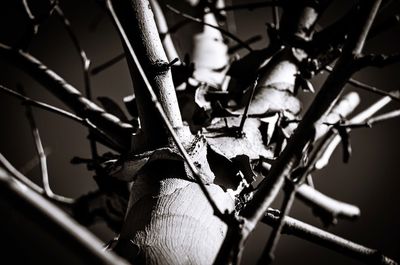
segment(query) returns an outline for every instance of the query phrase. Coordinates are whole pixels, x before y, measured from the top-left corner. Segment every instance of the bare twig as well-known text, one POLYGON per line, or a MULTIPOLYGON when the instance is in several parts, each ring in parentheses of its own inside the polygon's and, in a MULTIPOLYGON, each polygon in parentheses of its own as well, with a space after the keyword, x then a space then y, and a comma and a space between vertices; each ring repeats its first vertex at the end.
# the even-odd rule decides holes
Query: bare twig
POLYGON ((82 69, 84 77, 84 81, 85 93, 87 98, 91 100, 92 96, 90 85, 90 79, 89 75, 90 61, 87 56, 86 53, 80 44, 80 43, 77 36, 72 28, 70 21, 68 19, 59 5, 55 5, 55 10, 57 14, 60 18, 69 36, 72 41, 75 48, 79 54, 82 67, 82 69))
MULTIPOLYGON (((15 168, 12 165, 0 152, 0 163, 1 165, 10 175, 11 176, 19 181, 24 184, 32 190, 40 194, 44 195, 45 191, 39 186, 26 177, 22 174, 15 168)), ((73 199, 62 196, 56 194, 52 194, 54 195, 48 198, 51 200, 64 204, 69 205, 73 204, 75 200, 73 199)))
MULTIPOLYGON (((46 157, 42 143, 38 127, 37 127, 35 119, 32 110, 31 106, 27 105, 26 106, 26 116, 29 123, 32 131, 32 135, 34 139, 35 146, 39 160, 40 170, 41 174, 41 178, 45 196, 51 198, 55 195, 51 189, 49 182, 48 170, 47 165, 47 161, 46 157)), ((23 91, 22 88, 21 86, 21 91, 23 91)))
POLYGON ((19 93, 1 85, 0 86, 0 92, 6 92, 6 93, 24 101, 24 103, 50 112, 56 114, 74 121, 79 123, 85 126, 104 138, 107 142, 113 145, 109 147, 114 147, 114 149, 118 149, 118 142, 108 136, 108 134, 103 131, 94 124, 87 119, 88 118, 84 119, 76 115, 48 104, 31 99, 20 94, 19 93))
MULTIPOLYGON (((29 160, 22 166, 19 169, 20 172, 25 175, 27 174, 33 169, 40 163, 39 158, 36 156, 33 157, 33 158, 29 160)), ((45 147, 44 150, 44 152, 47 158, 51 153, 51 148, 47 147, 45 147)))
POLYGON ((162 43, 167 56, 168 60, 171 61, 176 58, 179 58, 178 54, 176 50, 169 31, 166 19, 158 1, 159 0, 150 0, 150 4, 152 8, 153 14, 154 12, 154 17, 160 36, 164 36, 162 38, 162 43))
POLYGON ((77 122, 83 124, 83 119, 76 115, 48 104, 34 100, 25 96, 21 94, 2 85, 0 85, 0 91, 4 92, 19 99, 24 101, 25 104, 29 104, 31 105, 42 109, 62 116, 77 122))
POLYGON ((352 78, 350 79, 349 79, 348 83, 356 87, 361 88, 367 91, 372 92, 379 95, 383 96, 387 96, 394 100, 398 102, 400 102, 400 92, 399 90, 388 92, 381 90, 373 86, 368 85, 352 78))
MULTIPOLYGON (((81 62, 84 80, 85 96, 90 100, 92 99, 92 95, 89 70, 90 66, 90 61, 87 56, 85 51, 81 46, 77 36, 72 28, 69 20, 68 20, 60 6, 57 4, 55 7, 55 11, 62 21, 65 28, 69 36, 72 41, 75 48, 79 54, 81 62)), ((90 138, 89 140, 90 148, 93 159, 96 159, 98 156, 97 146, 94 139, 90 138)))
POLYGON ((395 111, 388 112, 384 114, 378 115, 374 117, 368 119, 363 122, 359 123, 353 123, 351 122, 337 125, 337 126, 344 127, 349 129, 366 127, 369 128, 378 123, 392 119, 400 116, 400 110, 393 110, 395 111))
MULTIPOLYGON (((380 250, 371 249, 335 235, 313 226, 288 216, 284 217, 284 225, 282 231, 283 234, 292 235, 337 252, 354 259, 359 260, 368 264, 389 264, 394 265, 399 263, 381 254, 380 250)), ((281 215, 279 211, 270 209, 266 214, 261 221, 273 227, 278 226, 281 215)))
POLYGON ((248 116, 248 113, 251 102, 254 95, 255 89, 258 83, 258 76, 257 78, 254 82, 251 87, 251 92, 249 98, 247 102, 243 113, 242 116, 238 130, 239 135, 241 135, 243 132, 244 125, 246 120, 248 116))
POLYGON ((166 7, 173 12, 185 18, 197 23, 213 28, 219 31, 224 35, 230 38, 240 44, 250 52, 254 51, 253 50, 248 44, 230 32, 218 26, 205 22, 202 20, 198 18, 196 18, 188 14, 182 12, 167 4, 166 7))
POLYGON ((45 15, 47 16, 41 17, 35 17, 35 16, 32 11, 28 2, 28 0, 21 0, 24 11, 30 22, 28 26, 28 32, 23 35, 18 45, 22 50, 26 51, 29 47, 29 45, 35 35, 38 33, 39 27, 42 21, 52 13, 54 5, 53 1, 50 2, 50 9, 48 10, 48 14, 45 15))
POLYGON ((277 5, 281 5, 280 1, 274 0, 268 0, 270 1, 254 2, 255 3, 238 4, 234 5, 226 6, 219 8, 215 8, 208 11, 209 12, 215 12, 228 11, 232 11, 244 9, 253 10, 258 8, 275 6, 277 5))
MULTIPOLYGON (((257 42, 261 40, 263 38, 259 35, 254 35, 256 36, 251 37, 248 39, 247 39, 243 41, 249 45, 257 42)), ((243 48, 242 45, 238 44, 238 45, 231 46, 228 50, 228 54, 232 54, 239 50, 243 48)))
POLYGON ((124 52, 120 54, 119 54, 107 61, 102 64, 99 65, 95 67, 91 70, 91 74, 94 75, 95 75, 103 71, 117 63, 125 58, 125 54, 124 52))
MULTIPOLYGON (((390 97, 390 98, 400 102, 400 91, 395 91, 387 92, 379 89, 375 87, 364 83, 353 78, 349 78, 347 82, 347 83, 352 85, 355 87, 360 88, 365 90, 379 95, 386 96, 390 97)), ((333 68, 329 66, 326 66, 325 69, 326 71, 331 72, 332 72, 333 68)))
POLYGON ((296 193, 297 187, 296 183, 292 183, 289 179, 287 189, 285 192, 284 200, 283 200, 281 208, 283 213, 278 217, 279 219, 278 223, 274 226, 271 234, 268 239, 267 243, 259 260, 257 264, 259 265, 264 264, 268 264, 272 263, 275 257, 274 252, 277 247, 283 230, 285 225, 285 218, 290 212, 292 206, 294 202, 296 193))

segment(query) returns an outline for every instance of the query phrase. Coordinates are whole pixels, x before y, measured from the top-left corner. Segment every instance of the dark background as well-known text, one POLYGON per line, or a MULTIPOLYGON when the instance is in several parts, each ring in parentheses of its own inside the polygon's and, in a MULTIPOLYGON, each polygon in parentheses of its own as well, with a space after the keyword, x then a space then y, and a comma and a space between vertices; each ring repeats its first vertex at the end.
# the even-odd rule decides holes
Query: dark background
MULTIPOLYGON (((352 132, 353 155, 349 164, 342 164, 340 146, 336 151, 332 161, 328 167, 313 176, 317 188, 327 194, 339 199, 359 206, 362 212, 361 217, 355 221, 340 220, 338 224, 328 230, 358 243, 381 250, 390 257, 400 260, 400 221, 398 216, 400 199, 399 188, 400 166, 399 168, 400 132, 399 120, 392 120, 368 129, 360 129, 352 132)), ((56 193, 75 198, 97 188, 90 173, 82 166, 73 166, 69 162, 73 156, 89 157, 89 151, 86 129, 73 122, 40 110, 34 110, 35 115, 44 145, 49 152, 48 161, 51 186, 56 193)), ((122 51, 120 41, 110 21, 94 1, 69 0, 60 2, 93 66, 101 64, 122 51)), ((59 74, 71 84, 82 91, 83 79, 79 57, 62 25, 57 17, 52 17, 40 27, 39 33, 30 46, 29 52, 59 74)), ((24 110, 19 101, 7 95, 0 94, 0 152, 19 169, 29 168, 36 155, 30 130, 24 114, 24 110)), ((334 252, 290 236, 283 236, 276 253, 276 264, 360 264, 334 252)), ((107 96, 122 104, 123 97, 132 93, 131 82, 126 64, 124 60, 104 72, 92 77, 93 95, 98 96, 107 96)), ((27 22, 16 0, 2 1, 0 8, 0 42, 11 45, 22 36, 27 22)), ((264 39, 252 46, 262 48, 268 43, 265 24, 271 21, 271 11, 267 7, 253 11, 238 11, 234 13, 237 24, 237 35, 244 39, 260 33, 264 39)), ((33 98, 66 108, 42 87, 17 69, 0 62, 0 83, 14 89, 18 83, 23 84, 28 95, 33 98)), ((387 91, 400 88, 400 69, 397 64, 383 69, 368 68, 354 75, 358 79, 387 91)), ((383 33, 367 43, 366 51, 389 53, 399 51, 400 27, 395 27, 383 33)), ((270 228, 260 224, 246 250, 243 264, 254 264, 261 252, 268 237, 270 228)), ((341 0, 336 2, 328 11, 320 23, 320 28, 347 11, 350 1, 341 0)), ((313 216, 310 209, 297 202, 291 215, 312 224, 322 227, 320 221, 313 216)), ((173 36, 182 54, 190 50, 190 40, 187 39, 189 27, 185 27, 179 34, 173 36)), ((115 236, 104 224, 100 223, 90 228, 97 236, 106 241, 115 236)), ((358 111, 377 100, 378 96, 358 90, 363 101, 358 111)), ((25 173, 35 181, 40 184, 38 166, 25 173)), ((301 94, 306 106, 314 95, 301 94)), ((317 90, 325 76, 312 80, 317 90)), ((384 17, 399 9, 398 6, 384 11, 384 17)), ((391 103, 387 109, 398 108, 398 103, 391 103)), ((0 220, 6 217, 8 212, 0 214, 0 220)), ((12 228, 18 236, 18 224, 12 228)), ((168 15, 173 21, 180 18, 168 15)), ((348 86, 347 91, 354 90, 348 86)), ((233 1, 237 3, 247 1, 233 1)))

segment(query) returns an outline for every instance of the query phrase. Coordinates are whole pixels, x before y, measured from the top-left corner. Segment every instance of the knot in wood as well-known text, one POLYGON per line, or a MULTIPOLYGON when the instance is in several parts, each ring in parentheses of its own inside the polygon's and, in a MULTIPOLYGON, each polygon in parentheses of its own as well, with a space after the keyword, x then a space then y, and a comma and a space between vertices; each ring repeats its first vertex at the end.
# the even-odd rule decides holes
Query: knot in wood
POLYGON ((170 63, 160 60, 158 60, 156 61, 150 65, 149 70, 150 72, 155 74, 156 75, 162 75, 167 73, 170 69, 170 63))

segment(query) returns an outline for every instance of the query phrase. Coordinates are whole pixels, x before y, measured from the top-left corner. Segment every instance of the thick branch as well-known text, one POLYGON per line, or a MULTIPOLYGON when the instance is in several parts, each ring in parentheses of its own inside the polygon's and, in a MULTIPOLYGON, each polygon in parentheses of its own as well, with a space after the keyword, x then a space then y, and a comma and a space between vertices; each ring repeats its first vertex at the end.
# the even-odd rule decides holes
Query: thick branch
POLYGON ((304 149, 310 141, 314 138, 316 125, 331 109, 341 94, 344 85, 353 72, 352 62, 355 54, 360 54, 362 48, 367 34, 380 4, 379 0, 377 1, 369 1, 364 7, 362 18, 353 30, 353 34, 346 45, 343 55, 339 60, 335 67, 334 71, 326 81, 299 125, 296 131, 290 140, 287 146, 278 160, 272 167, 266 182, 263 183, 252 201, 246 206, 242 212, 242 216, 248 220, 250 225, 249 230, 260 220, 279 190, 282 186, 285 177, 290 175, 291 171, 298 163, 302 157, 304 149))
POLYGON ((134 90, 140 119, 142 128, 141 141, 140 145, 134 146, 137 151, 149 150, 168 145, 172 142, 169 135, 163 124, 165 124, 154 106, 153 100, 147 88, 149 84, 153 88, 159 102, 173 128, 178 129, 183 127, 182 120, 166 55, 161 42, 152 11, 147 1, 111 1, 111 5, 115 11, 115 16, 112 17, 121 36, 126 53, 130 55, 127 59, 134 85, 134 90), (143 69, 150 83, 146 84, 142 74, 128 49, 128 41, 137 55, 138 62, 143 69), (122 38, 126 34, 126 39, 122 38))
POLYGON ((130 124, 124 123, 114 116, 106 112, 101 108, 81 95, 79 91, 35 58, 30 55, 23 52, 14 50, 6 45, 0 44, 0 58, 16 66, 28 74, 37 81, 80 116, 87 118, 95 125, 103 131, 110 135, 118 145, 119 150, 129 150, 131 140, 131 136, 133 128, 130 124))

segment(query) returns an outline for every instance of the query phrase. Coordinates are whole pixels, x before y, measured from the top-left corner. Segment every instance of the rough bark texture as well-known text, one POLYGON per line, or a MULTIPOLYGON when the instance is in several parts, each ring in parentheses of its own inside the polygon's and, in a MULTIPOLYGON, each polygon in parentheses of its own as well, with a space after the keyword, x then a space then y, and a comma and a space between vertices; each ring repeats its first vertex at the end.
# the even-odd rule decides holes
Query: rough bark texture
MULTIPOLYGON (((147 264, 211 264, 218 251, 227 229, 226 225, 214 216, 212 209, 196 183, 176 178, 169 178, 154 180, 154 173, 150 176, 141 175, 133 185, 133 191, 130 200, 131 207, 121 234, 121 243, 130 240, 127 250, 134 252, 137 245, 137 256, 133 258, 134 263, 147 264)), ((233 210, 233 199, 217 185, 211 185, 207 188, 223 212, 226 209, 233 210)))
MULTIPOLYGON (((189 180, 181 161, 173 161, 166 157, 143 167, 139 173, 134 172, 131 197, 129 203, 129 208, 119 241, 115 249, 119 253, 134 263, 157 264, 211 264, 225 235, 226 226, 221 220, 214 216, 213 210, 197 184, 189 180)), ((170 71, 166 68, 167 62, 148 1, 114 1, 115 9, 121 22, 156 94, 172 126, 179 131, 185 131, 181 140, 184 145, 190 144, 186 129, 182 129, 182 122, 170 71)), ((138 144, 134 140, 134 148, 137 153, 167 146, 174 147, 170 140, 168 135, 149 95, 144 86, 143 82, 136 82, 135 78, 142 78, 137 75, 136 67, 133 62, 128 60, 134 80, 135 91, 142 128, 138 144)), ((233 209, 233 199, 219 187, 212 184, 208 186, 209 192, 220 207, 221 211, 233 209)))
MULTIPOLYGON (((169 70, 167 58, 163 48, 155 22, 151 7, 148 1, 112 1, 116 13, 142 66, 147 75, 149 81, 173 127, 178 128, 182 127, 182 121, 170 70, 169 70)), ((167 131, 161 127, 163 123, 152 102, 150 95, 146 89, 142 77, 138 74, 136 65, 128 55, 128 64, 130 68, 133 82, 139 117, 141 121, 141 130, 140 137, 136 142, 134 147, 136 152, 140 152, 157 148, 168 145, 170 141, 167 131)))

